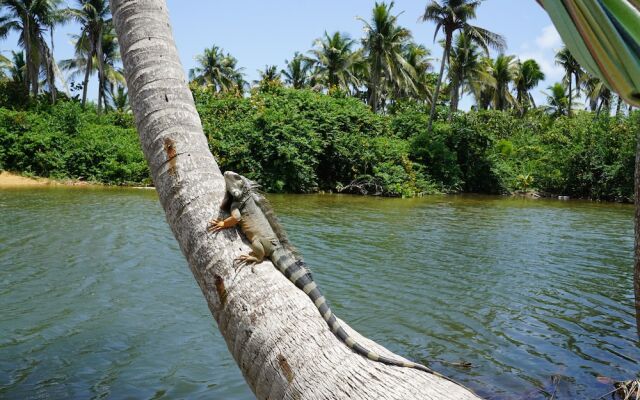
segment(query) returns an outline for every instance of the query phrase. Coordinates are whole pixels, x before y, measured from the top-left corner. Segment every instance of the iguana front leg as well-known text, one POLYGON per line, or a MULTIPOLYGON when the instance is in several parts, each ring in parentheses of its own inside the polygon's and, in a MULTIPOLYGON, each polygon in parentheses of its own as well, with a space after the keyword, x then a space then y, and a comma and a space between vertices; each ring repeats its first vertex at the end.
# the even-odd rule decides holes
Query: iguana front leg
POLYGON ((218 232, 224 229, 227 229, 235 226, 240 222, 241 216, 239 210, 235 209, 231 211, 231 216, 225 219, 216 218, 210 221, 207 230, 210 232, 218 232))
MULTIPOLYGON (((238 209, 233 209, 231 212, 231 216, 225 219, 216 218, 210 221, 207 230, 210 232, 216 232, 233 227, 239 223, 242 215, 238 209)), ((235 261, 238 261, 242 263, 261 263, 265 255, 265 250, 260 240, 256 238, 251 244, 252 251, 248 254, 239 256, 235 261)))

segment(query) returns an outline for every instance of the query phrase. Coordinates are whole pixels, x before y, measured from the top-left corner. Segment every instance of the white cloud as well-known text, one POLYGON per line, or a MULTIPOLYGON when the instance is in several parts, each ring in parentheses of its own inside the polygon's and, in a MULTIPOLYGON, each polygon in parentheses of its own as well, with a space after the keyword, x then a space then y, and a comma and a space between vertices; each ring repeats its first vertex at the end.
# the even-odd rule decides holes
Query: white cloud
POLYGON ((556 65, 555 60, 555 54, 563 45, 562 39, 553 25, 548 25, 543 27, 539 35, 531 42, 526 42, 521 45, 517 57, 522 61, 529 59, 533 59, 537 61, 545 75, 545 79, 532 93, 537 103, 544 102, 544 95, 541 93, 549 86, 556 82, 558 82, 562 79, 564 72, 562 68, 556 65))
POLYGON ((537 46, 541 49, 554 49, 560 47, 562 44, 562 39, 553 25, 548 25, 542 29, 542 34, 535 39, 537 46))
POLYGON ((561 38, 556 29, 553 25, 548 25, 543 27, 541 33, 535 38, 534 43, 526 42, 521 45, 521 51, 517 55, 520 60, 534 59, 538 62, 546 76, 545 82, 555 82, 560 80, 564 73, 561 67, 555 65, 555 53, 562 47, 563 43, 561 38))

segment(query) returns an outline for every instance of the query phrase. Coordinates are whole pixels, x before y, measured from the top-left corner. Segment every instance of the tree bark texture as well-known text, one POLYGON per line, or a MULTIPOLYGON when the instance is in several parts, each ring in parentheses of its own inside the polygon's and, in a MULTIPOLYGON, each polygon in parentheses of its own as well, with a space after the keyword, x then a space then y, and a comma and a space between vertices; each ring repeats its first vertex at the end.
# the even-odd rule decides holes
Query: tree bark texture
MULTIPOLYGON (((215 234, 206 232, 208 221, 220 214, 219 207, 224 195, 224 180, 208 146, 173 39, 165 0, 111 0, 112 12, 120 45, 131 102, 143 150, 169 224, 230 350, 251 389, 259 399, 456 399, 478 399, 475 395, 461 386, 428 373, 408 368, 392 367, 371 361, 352 352, 332 334, 310 299, 290 282, 268 262, 235 269, 232 262, 238 255, 249 252, 249 248, 235 229, 215 234)), ((357 336, 365 344, 385 355, 392 354, 380 346, 357 336)))
POLYGON ((432 98, 432 102, 430 110, 430 116, 428 124, 428 134, 430 135, 432 131, 433 121, 435 117, 436 107, 444 74, 445 66, 449 60, 449 56, 452 40, 452 34, 447 33, 445 40, 445 45, 441 62, 441 65, 437 82, 435 90, 432 98))

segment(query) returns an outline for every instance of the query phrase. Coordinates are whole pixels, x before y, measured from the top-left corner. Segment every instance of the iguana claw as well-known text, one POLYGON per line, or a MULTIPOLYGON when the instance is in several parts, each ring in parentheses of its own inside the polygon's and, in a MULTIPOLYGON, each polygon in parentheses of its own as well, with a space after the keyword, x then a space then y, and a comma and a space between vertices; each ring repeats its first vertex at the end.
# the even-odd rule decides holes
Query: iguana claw
POLYGON ((207 231, 209 232, 216 233, 226 228, 224 226, 224 221, 225 220, 216 218, 210 221, 207 227, 207 231))
POLYGON ((240 255, 237 259, 236 257, 236 261, 240 261, 240 262, 249 264, 253 263, 257 263, 261 261, 259 259, 254 256, 250 254, 246 255, 240 255))

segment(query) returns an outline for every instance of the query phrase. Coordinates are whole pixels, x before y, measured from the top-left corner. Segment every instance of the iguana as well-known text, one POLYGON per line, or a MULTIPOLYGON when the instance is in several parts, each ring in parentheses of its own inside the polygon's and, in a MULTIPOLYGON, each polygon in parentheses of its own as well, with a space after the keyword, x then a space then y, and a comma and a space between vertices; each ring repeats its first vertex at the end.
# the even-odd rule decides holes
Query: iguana
POLYGON ((350 348, 357 353, 372 360, 395 366, 412 368, 428 372, 448 380, 450 379, 421 364, 397 360, 377 354, 358 343, 342 328, 313 279, 311 273, 290 244, 285 233, 265 197, 255 189, 259 186, 252 181, 232 171, 226 171, 224 175, 226 187, 226 194, 221 206, 223 210, 230 212, 230 217, 223 219, 214 219, 209 223, 208 230, 214 232, 233 227, 238 224, 250 243, 252 251, 247 255, 242 255, 236 260, 246 263, 260 263, 266 257, 270 259, 278 270, 282 272, 287 278, 308 295, 333 333, 350 348))

